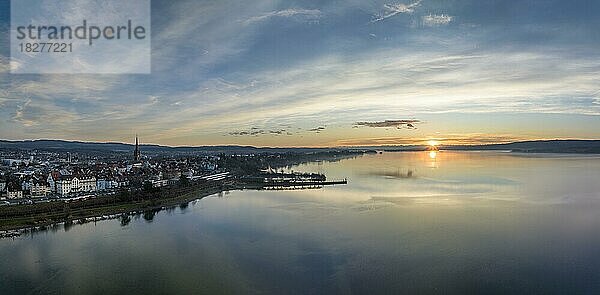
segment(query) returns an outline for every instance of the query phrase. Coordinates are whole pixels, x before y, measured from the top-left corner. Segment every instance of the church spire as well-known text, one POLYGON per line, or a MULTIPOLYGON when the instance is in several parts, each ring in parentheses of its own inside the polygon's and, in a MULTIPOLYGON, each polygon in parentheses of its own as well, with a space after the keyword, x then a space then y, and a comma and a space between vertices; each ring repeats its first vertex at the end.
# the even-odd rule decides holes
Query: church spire
POLYGON ((140 161, 140 157, 141 153, 140 152, 138 139, 138 135, 136 134, 135 142, 134 157, 134 161, 138 162, 140 161))

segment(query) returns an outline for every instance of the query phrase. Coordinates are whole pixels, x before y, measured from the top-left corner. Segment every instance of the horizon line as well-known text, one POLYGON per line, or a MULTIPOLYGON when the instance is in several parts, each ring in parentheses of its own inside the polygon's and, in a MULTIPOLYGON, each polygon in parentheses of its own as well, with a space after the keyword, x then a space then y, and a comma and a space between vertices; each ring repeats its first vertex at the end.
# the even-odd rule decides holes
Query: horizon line
MULTIPOLYGON (((153 146, 171 148, 189 148, 212 147, 244 147, 268 149, 282 149, 286 148, 295 149, 315 149, 319 148, 323 149, 328 148, 363 148, 386 147, 419 147, 428 146, 428 144, 392 144, 370 145, 350 145, 328 146, 264 146, 237 144, 220 144, 198 145, 169 145, 153 143, 140 143, 139 146, 153 146)), ((561 138, 543 139, 535 139, 516 141, 510 141, 490 143, 472 144, 446 144, 440 143, 438 147, 469 146, 483 146, 509 144, 517 143, 534 142, 563 141, 600 141, 600 139, 568 138, 561 138)), ((11 143, 43 141, 58 141, 74 143, 91 144, 119 144, 135 146, 135 143, 112 141, 95 141, 75 140, 61 139, 39 138, 37 139, 24 139, 18 140, 4 139, 0 139, 0 142, 7 142, 11 143)))

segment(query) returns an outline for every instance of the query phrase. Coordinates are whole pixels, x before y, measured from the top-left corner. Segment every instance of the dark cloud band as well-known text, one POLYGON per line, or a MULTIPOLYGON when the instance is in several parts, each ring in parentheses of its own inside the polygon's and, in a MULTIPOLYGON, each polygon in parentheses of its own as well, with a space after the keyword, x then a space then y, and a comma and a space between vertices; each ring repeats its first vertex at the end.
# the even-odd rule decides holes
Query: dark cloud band
POLYGON ((416 125, 423 123, 419 120, 415 119, 408 119, 404 120, 390 120, 375 122, 358 122, 354 125, 360 127, 383 128, 393 128, 404 129, 402 128, 411 129, 416 129, 416 125))

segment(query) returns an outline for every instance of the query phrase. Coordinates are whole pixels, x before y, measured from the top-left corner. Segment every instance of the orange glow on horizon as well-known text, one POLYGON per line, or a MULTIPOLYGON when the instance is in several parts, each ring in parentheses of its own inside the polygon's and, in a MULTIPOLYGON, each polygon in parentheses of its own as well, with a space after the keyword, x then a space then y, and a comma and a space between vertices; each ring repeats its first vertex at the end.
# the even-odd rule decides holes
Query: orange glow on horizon
POLYGON ((435 140, 429 140, 427 143, 429 146, 434 147, 438 146, 440 143, 439 141, 435 140))

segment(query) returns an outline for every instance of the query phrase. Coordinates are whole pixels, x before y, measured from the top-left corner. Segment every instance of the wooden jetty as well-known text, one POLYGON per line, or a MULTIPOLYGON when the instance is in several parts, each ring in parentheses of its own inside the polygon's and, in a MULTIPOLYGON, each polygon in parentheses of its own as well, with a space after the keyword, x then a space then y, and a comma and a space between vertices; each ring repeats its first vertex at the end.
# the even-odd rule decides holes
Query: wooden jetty
POLYGON ((319 189, 325 186, 340 185, 345 185, 349 182, 345 179, 344 180, 328 181, 276 181, 254 182, 244 184, 243 187, 246 189, 269 190, 291 190, 314 189, 319 189))

